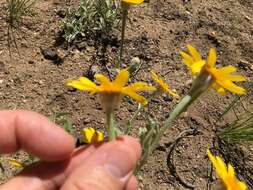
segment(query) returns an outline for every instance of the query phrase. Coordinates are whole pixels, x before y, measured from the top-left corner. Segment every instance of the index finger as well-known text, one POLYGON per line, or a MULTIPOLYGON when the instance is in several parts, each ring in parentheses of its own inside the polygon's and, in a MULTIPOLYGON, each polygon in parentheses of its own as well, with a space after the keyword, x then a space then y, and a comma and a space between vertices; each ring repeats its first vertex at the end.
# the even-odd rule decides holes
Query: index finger
POLYGON ((25 151, 38 157, 43 160, 49 161, 62 160, 68 158, 74 149, 75 145, 74 138, 59 127, 50 121, 45 117, 35 112, 29 111, 20 110, 14 111, 9 111, 5 110, 0 112, 0 153, 11 153, 16 151, 20 149, 24 149, 25 151))

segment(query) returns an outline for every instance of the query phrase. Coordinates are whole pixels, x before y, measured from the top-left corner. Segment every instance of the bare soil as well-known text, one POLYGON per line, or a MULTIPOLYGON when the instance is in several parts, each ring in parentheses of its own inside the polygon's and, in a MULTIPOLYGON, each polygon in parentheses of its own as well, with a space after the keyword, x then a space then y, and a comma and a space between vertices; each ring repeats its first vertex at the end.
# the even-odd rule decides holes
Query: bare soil
MULTIPOLYGON (((19 49, 19 55, 14 47, 11 60, 9 56, 7 40, 7 24, 4 17, 5 9, 5 0, 0 0, 0 109, 27 109, 39 112, 49 117, 58 112, 68 112, 75 127, 77 137, 79 130, 85 127, 92 127, 103 129, 105 122, 103 113, 98 101, 94 96, 67 88, 64 83, 68 79, 72 79, 87 74, 92 66, 96 65, 101 72, 107 74, 106 66, 112 68, 119 50, 119 32, 115 32, 114 39, 98 40, 89 40, 67 47, 60 36, 63 19, 59 15, 59 11, 64 11, 70 6, 77 6, 79 1, 41 0, 35 6, 36 16, 25 18, 17 35, 17 42, 19 49), (45 59, 41 52, 50 49, 57 53, 61 59, 58 63, 45 59)), ((186 44, 191 43, 205 55, 211 47, 215 47, 218 54, 218 65, 233 65, 239 68, 239 72, 251 80, 253 79, 253 0, 215 0, 211 1, 193 0, 149 0, 142 5, 132 8, 130 14, 131 23, 127 26, 124 62, 128 66, 132 57, 139 57, 142 62, 142 68, 131 80, 139 80, 150 81, 149 69, 153 69, 163 76, 170 85, 174 89, 182 96, 187 93, 191 83, 191 77, 188 73, 187 68, 180 62, 179 50, 185 49, 186 44)), ((221 122, 216 122, 220 115, 233 99, 232 95, 225 97, 218 96, 213 90, 204 95, 196 102, 177 120, 172 128, 166 132, 159 146, 141 172, 139 177, 140 189, 147 190, 210 189, 211 185, 217 182, 216 178, 206 155, 206 151, 209 147, 235 165, 240 178, 246 180, 251 190, 253 186, 253 147, 249 145, 237 145, 222 141, 217 138, 216 133, 221 127, 235 119, 235 115, 231 113, 221 122)), ((135 124, 137 128, 144 126, 148 117, 152 117, 162 123, 177 101, 165 95, 151 102, 135 124)), ((124 121, 136 110, 136 103, 126 99, 117 114, 117 119, 124 121)), ((5 173, 0 173, 0 180, 4 181, 16 172, 9 167, 5 160, 2 165, 7 169, 5 173)), ((248 97, 243 98, 244 107, 252 110, 253 100, 252 89, 249 89, 248 97)), ((244 111, 240 104, 235 112, 239 114, 244 111)))

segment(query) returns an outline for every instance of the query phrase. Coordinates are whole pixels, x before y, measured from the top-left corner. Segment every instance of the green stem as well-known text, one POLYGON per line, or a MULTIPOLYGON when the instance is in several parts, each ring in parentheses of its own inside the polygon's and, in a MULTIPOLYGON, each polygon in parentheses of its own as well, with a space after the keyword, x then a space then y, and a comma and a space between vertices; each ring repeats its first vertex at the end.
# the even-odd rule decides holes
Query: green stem
POLYGON ((123 5, 125 6, 122 6, 122 21, 121 36, 121 44, 120 51, 119 60, 118 67, 122 66, 121 65, 122 60, 123 56, 123 51, 125 36, 126 23, 127 19, 128 11, 129 7, 127 5, 123 5))
POLYGON ((154 152, 153 151, 156 147, 161 139, 162 136, 167 129, 172 126, 172 122, 182 113, 205 91, 210 87, 213 81, 213 80, 212 76, 208 73, 204 71, 202 71, 197 77, 194 82, 188 94, 176 105, 175 109, 171 112, 170 116, 166 120, 164 124, 157 133, 153 139, 152 140, 151 136, 146 136, 147 140, 151 139, 149 144, 148 142, 148 148, 144 147, 143 150, 141 161, 139 163, 138 168, 134 172, 138 172, 142 166, 146 161, 150 153, 154 152))
POLYGON ((168 119, 166 119, 164 126, 161 128, 159 136, 163 135, 163 134, 167 128, 169 128, 174 120, 183 112, 185 111, 192 102, 193 101, 193 97, 189 96, 191 95, 186 95, 175 108, 171 113, 168 119))
MULTIPOLYGON (((146 162, 147 159, 149 155, 156 147, 165 131, 170 127, 172 123, 180 114, 186 110, 193 100, 192 99, 193 97, 186 95, 179 103, 174 110, 173 110, 168 119, 167 118, 163 127, 162 127, 157 135, 153 141, 152 143, 151 141, 150 147, 149 147, 143 152, 142 157, 138 164, 136 169, 135 170, 135 174, 137 174, 141 168, 146 162)), ((149 131, 149 132, 145 138, 145 139, 150 140, 150 135, 152 135, 152 131, 149 131)), ((145 142, 142 143, 145 144, 145 142)))
POLYGON ((143 110, 144 107, 141 103, 140 105, 139 103, 138 108, 135 112, 131 118, 127 123, 126 129, 126 133, 124 134, 128 135, 129 134, 132 127, 133 123, 136 119, 140 112, 143 110))
POLYGON ((112 112, 108 112, 110 113, 106 113, 107 129, 107 130, 109 141, 115 140, 116 139, 115 124, 114 113, 112 112))

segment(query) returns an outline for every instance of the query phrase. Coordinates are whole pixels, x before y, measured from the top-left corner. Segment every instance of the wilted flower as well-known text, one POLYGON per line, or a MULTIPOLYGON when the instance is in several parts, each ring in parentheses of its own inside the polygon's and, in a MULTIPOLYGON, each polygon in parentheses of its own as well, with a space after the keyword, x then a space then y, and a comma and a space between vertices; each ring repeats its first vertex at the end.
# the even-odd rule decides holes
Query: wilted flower
POLYGON ((82 141, 89 144, 92 143, 98 143, 103 141, 103 133, 99 131, 94 129, 95 128, 84 128, 82 131, 82 136, 83 134, 82 141))
POLYGON ((166 92, 177 98, 179 98, 179 95, 175 93, 171 90, 166 82, 164 82, 164 80, 160 77, 153 71, 151 71, 151 75, 153 80, 157 83, 158 87, 158 91, 159 90, 162 92, 166 92))
POLYGON ((207 152, 208 156, 215 168, 216 172, 219 177, 221 181, 223 186, 223 190, 246 190, 247 188, 246 184, 245 183, 240 181, 236 178, 235 173, 233 168, 229 163, 227 167, 226 165, 222 159, 218 156, 213 156, 209 150, 207 152))
POLYGON ((216 62, 216 54, 215 49, 211 48, 208 57, 207 61, 203 60, 198 52, 195 48, 190 45, 187 46, 187 47, 190 53, 190 54, 181 51, 180 54, 181 54, 183 58, 182 62, 186 64, 190 69, 193 75, 195 75, 201 72, 212 77, 212 88, 214 88, 218 93, 222 95, 226 95, 225 90, 225 89, 238 94, 245 94, 246 90, 243 88, 234 84, 234 82, 241 81, 246 81, 246 78, 240 75, 233 75, 232 73, 236 72, 236 67, 232 66, 228 66, 220 68, 216 68, 215 66, 216 62))

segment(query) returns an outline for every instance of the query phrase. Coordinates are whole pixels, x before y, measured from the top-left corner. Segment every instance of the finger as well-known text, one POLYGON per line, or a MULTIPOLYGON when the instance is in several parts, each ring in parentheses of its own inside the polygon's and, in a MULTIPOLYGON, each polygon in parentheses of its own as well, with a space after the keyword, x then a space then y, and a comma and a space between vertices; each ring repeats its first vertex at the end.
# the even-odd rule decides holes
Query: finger
POLYGON ((81 164, 86 161, 84 160, 91 155, 96 149, 94 145, 89 146, 80 148, 73 153, 71 159, 69 160, 57 162, 41 162, 35 163, 27 167, 17 176, 13 178, 6 183, 4 185, 0 186, 0 190, 10 190, 14 189, 25 190, 29 189, 30 190, 41 190, 39 189, 48 190, 58 190, 65 180, 67 176, 81 164))
MULTIPOLYGON (((0 187, 0 190, 4 190, 15 189, 23 190, 27 189, 32 190, 36 190, 40 189, 47 190, 58 190, 61 185, 66 181, 67 177, 72 175, 73 171, 80 168, 86 161, 86 159, 96 151, 96 148, 101 148, 105 145, 101 145, 98 147, 93 146, 95 145, 91 145, 91 146, 79 148, 73 155, 70 161, 60 162, 49 162, 37 163, 25 169, 26 170, 16 177, 12 179, 5 184, 0 187)), ((135 190, 134 186, 138 184, 136 182, 134 185, 134 180, 132 180, 136 178, 131 178, 127 185, 127 190, 135 190)), ((136 149, 136 153, 140 152, 138 145, 134 145, 132 149, 136 149)), ((127 142, 127 137, 123 137, 123 140, 126 139, 125 141, 127 142)), ((128 146, 131 145, 131 143, 127 143, 127 147, 128 146)), ((128 178, 124 178, 126 183, 128 178)), ((112 148, 116 146, 114 144, 112 148)), ((139 155, 136 156, 139 157, 139 155)))
POLYGON ((128 190, 137 190, 138 188, 138 182, 135 176, 132 176, 129 180, 127 184, 125 189, 128 190))
POLYGON ((133 138, 124 136, 119 140, 107 143, 103 145, 99 148, 87 158, 83 164, 78 167, 75 171, 73 171, 60 190, 87 190, 85 189, 94 190, 123 190, 127 186, 128 182, 132 175, 133 170, 136 164, 140 157, 141 151, 140 145, 138 141, 133 138))
POLYGON ((45 117, 35 112, 19 110, 20 111, 0 111, 0 140, 1 138, 0 147, 0 153, 9 153, 17 151, 19 149, 23 149, 29 153, 39 157, 40 159, 49 161, 66 159, 71 153, 74 149, 74 138, 56 125, 51 122, 45 117))

